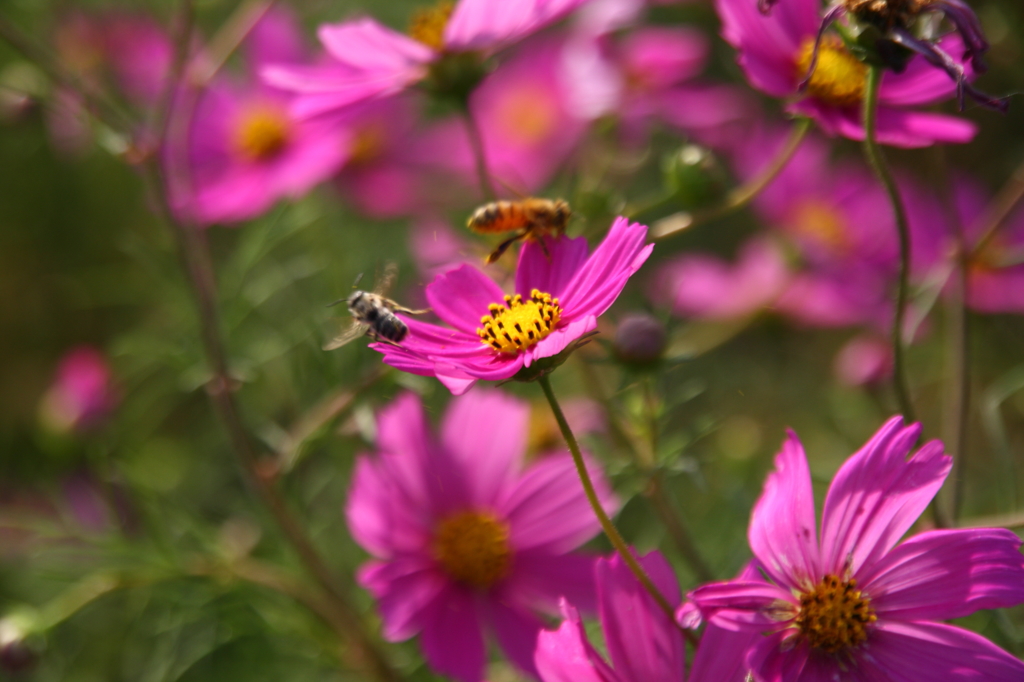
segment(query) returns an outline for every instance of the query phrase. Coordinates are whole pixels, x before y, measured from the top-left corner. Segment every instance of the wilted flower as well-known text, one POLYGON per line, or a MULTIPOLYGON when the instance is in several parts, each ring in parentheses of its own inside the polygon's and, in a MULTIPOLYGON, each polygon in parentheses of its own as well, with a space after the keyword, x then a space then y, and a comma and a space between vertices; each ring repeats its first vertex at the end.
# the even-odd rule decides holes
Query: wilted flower
POLYGON ((411 330, 401 345, 377 343, 370 346, 383 353, 385 362, 406 372, 436 377, 456 395, 464 393, 478 380, 504 380, 539 361, 557 355, 597 327, 597 317, 611 306, 629 279, 647 259, 654 245, 644 245, 647 227, 619 217, 597 250, 589 255, 585 238, 545 238, 545 248, 538 242, 528 241, 521 251, 516 273, 515 294, 506 295, 497 284, 470 264, 438 276, 426 289, 427 300, 434 311, 451 329, 402 317, 411 330))
POLYGON ((66 353, 59 363, 53 383, 44 396, 40 408, 40 417, 45 426, 60 432, 85 431, 100 424, 110 413, 117 401, 109 366, 105 357, 101 352, 91 346, 79 346, 66 353))
POLYGON ((963 617, 979 609, 1006 607, 1024 602, 1024 560, 1017 535, 1005 529, 963 529, 926 531, 897 544, 938 491, 953 465, 939 441, 931 441, 909 456, 921 432, 919 424, 905 428, 896 416, 844 464, 834 479, 825 502, 819 541, 816 529, 812 484, 806 458, 797 436, 791 431, 752 515, 748 536, 762 578, 716 583, 700 587, 689 595, 707 620, 725 629, 763 634, 745 659, 757 682, 830 682, 838 678, 894 682, 910 679, 1024 680, 1024 663, 977 634, 939 621, 963 617))
MULTIPOLYGON (((861 108, 868 68, 835 36, 827 34, 816 49, 816 43, 822 20, 819 0, 788 0, 774 8, 770 16, 761 15, 754 0, 716 0, 716 6, 723 21, 723 36, 740 51, 739 62, 753 86, 772 96, 796 100, 787 107, 788 111, 813 118, 826 133, 858 140, 864 139, 861 108), (813 62, 814 68, 806 85, 802 84, 813 62)), ((915 109, 943 100, 956 93, 957 83, 935 68, 923 57, 913 57, 901 73, 887 71, 882 78, 878 101, 877 140, 882 143, 902 147, 922 147, 938 142, 962 143, 972 140, 977 126, 966 120, 915 109)), ((951 34, 937 44, 948 54, 962 54, 966 48, 958 36, 951 34)), ((970 68, 952 60, 971 75, 970 68)))
MULTIPOLYGON (((358 458, 346 511, 350 530, 357 541, 375 557, 360 569, 357 580, 378 599, 386 638, 395 642, 419 634, 424 655, 433 668, 462 682, 480 682, 486 662, 484 633, 493 635, 510 660, 527 673, 537 674, 533 661, 536 638, 543 625, 536 612, 554 610, 561 595, 590 610, 594 604, 593 557, 570 553, 600 529, 578 482, 571 457, 563 452, 544 455, 524 470, 523 458, 528 432, 529 406, 496 391, 478 390, 452 402, 442 422, 440 443, 430 434, 418 397, 405 393, 378 415, 378 454, 358 458)), ((604 507, 612 512, 616 504, 608 485, 596 470, 592 473, 604 507)))
POLYGON ((275 85, 301 94, 293 109, 296 114, 305 117, 340 111, 359 102, 395 94, 423 80, 446 94, 465 97, 484 74, 482 57, 523 38, 575 9, 585 0, 541 0, 509 3, 502 0, 461 0, 455 4, 446 1, 415 14, 407 36, 397 32, 370 18, 320 26, 318 34, 331 59, 330 64, 310 67, 276 66, 264 69, 265 78, 275 85))
MULTIPOLYGON (((216 79, 201 95, 187 132, 187 174, 177 162, 177 141, 173 140, 163 152, 171 184, 171 198, 178 211, 203 224, 243 221, 262 214, 281 198, 297 198, 337 171, 349 153, 349 140, 337 126, 298 120, 289 112, 290 94, 256 81, 250 77, 239 82, 226 76, 216 79)), ((299 61, 297 30, 289 15, 276 10, 263 17, 248 46, 248 64, 252 71, 271 60, 277 62, 287 57, 299 61)))

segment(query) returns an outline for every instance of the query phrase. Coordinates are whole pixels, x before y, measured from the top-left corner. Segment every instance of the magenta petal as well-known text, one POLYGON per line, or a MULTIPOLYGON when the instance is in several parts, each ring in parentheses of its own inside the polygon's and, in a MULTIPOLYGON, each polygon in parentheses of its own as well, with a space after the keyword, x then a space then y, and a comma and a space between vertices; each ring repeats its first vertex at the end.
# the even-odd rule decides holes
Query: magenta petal
POLYGON ((624 682, 601 658, 588 641, 583 624, 576 609, 564 604, 563 609, 566 618, 556 631, 542 631, 538 637, 535 661, 540 678, 544 682, 624 682))
POLYGON ((763 638, 761 634, 753 632, 731 632, 710 623, 701 635, 701 642, 693 661, 687 682, 745 682, 748 669, 746 661, 748 651, 763 638))
POLYGON ((435 52, 429 47, 370 18, 363 18, 338 24, 322 24, 318 30, 318 37, 330 56, 346 66, 369 72, 383 74, 407 71, 411 65, 424 65, 435 58, 435 52))
POLYGON ((370 553, 379 558, 389 558, 397 553, 412 552, 422 549, 429 540, 431 520, 423 516, 401 488, 395 484, 390 474, 386 454, 378 457, 361 456, 357 459, 345 507, 346 520, 353 538, 370 553))
POLYGON ((707 620, 730 631, 756 631, 775 630, 784 625, 784 621, 780 621, 778 610, 779 604, 794 603, 795 598, 791 592, 776 585, 756 580, 735 580, 704 585, 689 593, 688 598, 695 602, 707 620))
POLYGON ((868 442, 843 465, 834 478, 825 502, 822 524, 822 567, 825 572, 841 573, 847 565, 856 574, 861 566, 870 565, 879 560, 898 541, 925 509, 940 488, 952 465, 951 458, 944 455, 941 443, 933 441, 924 445, 908 461, 907 456, 916 443, 920 433, 920 425, 902 427, 902 417, 894 417, 887 422, 868 442))
POLYGON ((483 678, 486 655, 481 625, 474 595, 468 591, 452 586, 437 598, 426 615, 420 642, 425 657, 432 668, 461 682, 480 682, 483 678))
POLYGON ((813 492, 807 461, 801 443, 794 432, 790 431, 775 461, 775 468, 766 481, 763 492, 753 511, 748 534, 751 549, 764 568, 777 583, 796 590, 804 589, 818 582, 821 572, 817 542, 813 492))
MULTIPOLYGON (((879 93, 879 104, 883 106, 909 106, 930 104, 953 96, 956 91, 956 81, 940 68, 936 68, 919 55, 915 55, 902 73, 898 74, 888 71, 884 72, 879 93)), ((939 41, 939 47, 959 61, 964 65, 969 79, 973 79, 974 73, 969 63, 964 64, 959 58, 964 52, 963 40, 957 34, 951 34, 939 41)))
POLYGON ((639 269, 653 251, 653 244, 644 245, 647 234, 647 227, 637 223, 629 223, 626 218, 619 217, 614 222, 606 237, 572 279, 561 296, 561 304, 567 315, 577 318, 588 315, 599 316, 615 301, 631 275, 639 269))
POLYGON ((509 607, 497 600, 489 600, 485 606, 491 627, 505 656, 520 669, 533 677, 538 676, 534 658, 538 636, 543 628, 543 623, 536 617, 524 611, 509 607))
POLYGON ((525 0, 514 2, 503 2, 499 0, 459 0, 445 28, 444 41, 446 47, 460 51, 497 48, 522 38, 545 25, 558 19, 582 4, 586 0, 525 0))
MULTIPOLYGON (((916 148, 930 146, 936 143, 965 143, 971 141, 977 132, 977 125, 965 119, 927 112, 909 111, 888 107, 879 107, 878 115, 877 141, 882 144, 905 148, 916 148)), ((859 109, 855 107, 838 108, 807 99, 791 104, 786 110, 814 118, 828 135, 840 135, 860 142, 865 136, 859 109)))
POLYGON ((475 337, 482 317, 487 315, 489 304, 504 304, 504 292, 489 278, 472 265, 465 264, 439 276, 426 287, 426 295, 434 312, 445 322, 454 327, 475 337))
MULTIPOLYGON (((510 525, 510 544, 517 550, 544 548, 553 553, 562 553, 574 549, 597 533, 599 526, 576 476, 575 466, 570 456, 565 454, 545 457, 530 467, 497 506, 510 525)), ((617 507, 617 501, 600 469, 591 462, 587 466, 603 506, 608 513, 613 514, 617 507)))
POLYGON ((1005 529, 966 529, 962 530, 938 530, 919 534, 901 543, 879 561, 857 575, 859 583, 866 592, 872 595, 872 605, 882 620, 946 620, 965 616, 977 610, 1007 607, 1024 603, 1024 559, 1019 550, 1022 541, 1012 532, 1005 529))
POLYGON ((554 356, 561 352, 574 341, 597 328, 596 318, 592 315, 588 315, 582 318, 574 320, 566 326, 559 328, 523 354, 524 365, 528 367, 534 361, 541 358, 554 356))
POLYGON ((535 610, 551 611, 563 597, 580 610, 590 613, 596 612, 596 593, 594 577, 594 567, 597 557, 581 553, 553 554, 543 549, 517 551, 513 565, 512 573, 502 584, 500 598, 504 603, 514 604, 535 610))
POLYGON ((890 682, 889 678, 865 677, 856 669, 845 664, 841 666, 837 658, 812 649, 804 642, 799 642, 794 645, 785 639, 786 633, 780 633, 757 641, 748 655, 748 664, 753 671, 758 682, 831 682, 838 680, 845 682, 890 682))
POLYGON ((879 623, 870 640, 870 659, 878 673, 871 679, 901 680, 927 680, 931 682, 961 682, 965 681, 1004 682, 1019 682, 1024 679, 1024 663, 978 634, 953 626, 937 623, 902 623, 879 623))
POLYGON ((472 505, 487 505, 498 499, 502 491, 515 480, 525 452, 530 409, 528 404, 498 391, 481 389, 451 402, 445 414, 441 429, 441 443, 461 468, 465 470, 472 505))
POLYGON ((528 240, 521 250, 516 272, 516 291, 526 297, 534 288, 549 294, 558 299, 574 275, 586 261, 588 253, 588 247, 586 239, 582 237, 572 239, 564 238, 544 240, 549 253, 545 254, 539 242, 528 240))
MULTIPOLYGON (((685 648, 682 636, 675 624, 646 591, 619 556, 615 555, 612 559, 600 560, 596 568, 600 617, 612 665, 619 675, 628 680, 648 682, 683 682, 685 648)), ((680 601, 679 587, 672 569, 659 553, 652 552, 639 560, 658 588, 673 605, 680 601)))
POLYGON ((371 593, 377 601, 383 624, 383 636, 389 641, 401 641, 413 636, 423 627, 423 619, 429 606, 445 589, 448 581, 436 568, 432 560, 421 557, 405 557, 386 562, 371 561, 363 565, 357 575, 358 584, 371 593))

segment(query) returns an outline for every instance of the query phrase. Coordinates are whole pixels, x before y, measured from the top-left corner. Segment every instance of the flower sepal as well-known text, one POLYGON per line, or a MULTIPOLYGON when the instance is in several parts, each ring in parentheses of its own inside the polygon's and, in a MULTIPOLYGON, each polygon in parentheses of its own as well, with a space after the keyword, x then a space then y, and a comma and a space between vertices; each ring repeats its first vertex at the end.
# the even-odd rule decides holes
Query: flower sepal
POLYGON ((492 65, 478 52, 451 52, 445 53, 430 65, 427 77, 423 84, 424 89, 434 97, 454 103, 463 108, 468 107, 468 100, 471 94, 492 69, 492 65))
POLYGON ((535 360, 529 367, 523 367, 508 380, 527 383, 535 381, 549 374, 563 364, 574 351, 590 342, 599 332, 595 330, 585 334, 575 340, 559 353, 555 355, 535 360))

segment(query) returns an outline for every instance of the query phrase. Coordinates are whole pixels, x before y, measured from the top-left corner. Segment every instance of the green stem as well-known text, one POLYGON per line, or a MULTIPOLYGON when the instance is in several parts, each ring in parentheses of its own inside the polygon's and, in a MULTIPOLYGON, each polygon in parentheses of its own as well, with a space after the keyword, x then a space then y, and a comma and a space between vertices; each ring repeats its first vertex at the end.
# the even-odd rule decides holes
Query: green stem
POLYGON ((495 201, 497 195, 488 166, 484 142, 481 132, 468 103, 463 108, 463 114, 466 126, 468 138, 473 151, 477 175, 482 193, 486 201, 495 201))
POLYGON ((865 85, 863 111, 863 123, 865 132, 864 147, 865 156, 886 191, 893 209, 898 233, 900 253, 897 294, 892 334, 894 365, 893 385, 899 407, 907 423, 917 421, 910 395, 906 373, 904 354, 903 329, 908 299, 911 244, 909 224, 905 208, 896 183, 876 140, 878 97, 883 67, 870 65, 865 85))
MULTIPOLYGON (((698 224, 724 217, 745 207, 765 189, 786 167, 800 146, 811 126, 811 119, 800 117, 795 123, 787 140, 780 152, 764 170, 753 178, 730 191, 724 203, 707 209, 695 211, 688 216, 688 220, 675 223, 668 229, 661 231, 653 230, 651 235, 652 239, 658 240, 673 236, 698 224)), ((661 199, 647 206, 634 210, 630 217, 634 219, 643 214, 671 203, 675 196, 661 199)))
MULTIPOLYGON (((587 469, 578 443, 566 419, 554 394, 548 376, 542 376, 538 380, 570 451, 587 498, 605 534, 619 555, 638 580, 674 624, 675 620, 674 609, 653 583, 624 540, 603 508, 587 469)), ((683 629, 684 634, 692 643, 695 637, 690 631, 683 629)))

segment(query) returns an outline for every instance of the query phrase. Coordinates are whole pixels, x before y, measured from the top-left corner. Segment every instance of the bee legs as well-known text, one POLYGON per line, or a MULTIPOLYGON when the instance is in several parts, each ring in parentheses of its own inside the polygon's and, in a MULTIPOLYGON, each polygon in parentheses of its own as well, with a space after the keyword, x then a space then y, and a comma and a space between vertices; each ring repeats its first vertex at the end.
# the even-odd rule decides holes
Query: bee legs
POLYGON ((493 252, 485 259, 485 264, 490 264, 498 260, 514 242, 524 238, 526 235, 526 231, 520 231, 497 246, 493 252))

